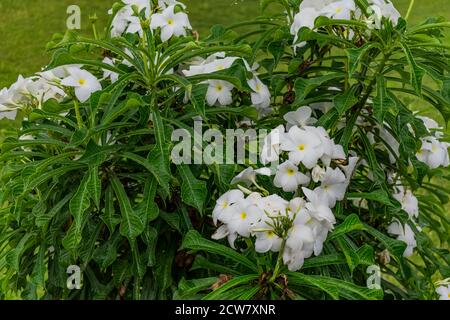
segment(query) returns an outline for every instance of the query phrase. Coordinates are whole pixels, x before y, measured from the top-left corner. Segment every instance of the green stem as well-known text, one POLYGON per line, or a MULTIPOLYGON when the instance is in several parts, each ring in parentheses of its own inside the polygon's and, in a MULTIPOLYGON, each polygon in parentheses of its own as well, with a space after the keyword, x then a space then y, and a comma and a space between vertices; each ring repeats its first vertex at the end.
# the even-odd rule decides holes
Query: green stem
POLYGON ((283 241, 281 245, 281 248, 279 252, 276 265, 272 276, 269 281, 271 283, 272 283, 278 278, 280 269, 283 264, 283 256, 286 244, 286 240, 284 238, 283 241))
POLYGON ((73 99, 75 110, 76 117, 78 126, 80 129, 84 127, 84 125, 81 114, 79 105, 77 100, 78 99, 74 97, 73 99))
POLYGON ((409 17, 412 12, 415 2, 415 0, 411 0, 409 6, 408 10, 405 17, 405 20, 408 20, 409 17))

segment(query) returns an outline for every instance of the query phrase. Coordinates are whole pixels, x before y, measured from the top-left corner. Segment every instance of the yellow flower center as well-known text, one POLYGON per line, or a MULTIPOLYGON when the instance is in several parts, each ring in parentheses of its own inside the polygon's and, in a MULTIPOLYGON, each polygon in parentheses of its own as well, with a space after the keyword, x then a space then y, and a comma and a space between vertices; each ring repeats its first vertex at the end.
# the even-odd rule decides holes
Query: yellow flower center
POLYGON ((174 20, 172 19, 168 19, 167 21, 168 25, 173 25, 174 24, 174 20))
POLYGON ((259 93, 261 91, 262 87, 260 84, 257 84, 255 90, 255 91, 259 93))
POLYGON ((223 88, 222 85, 217 85, 216 88, 217 91, 220 92, 224 89, 223 88))
POLYGON ((438 149, 436 145, 435 147, 433 144, 432 148, 432 152, 435 153, 439 150, 438 149))
POLYGON ((273 231, 268 231, 267 234, 268 237, 271 238, 275 236, 273 235, 275 235, 273 231))
POLYGON ((287 171, 286 171, 289 176, 295 175, 293 174, 295 173, 294 169, 290 168, 288 168, 287 171))
POLYGON ((302 144, 298 145, 298 150, 300 151, 304 151, 306 146, 304 145, 306 144, 302 144))
POLYGON ((81 79, 78 81, 80 85, 84 85, 86 82, 86 80, 85 79, 81 79))
POLYGON ((220 71, 225 69, 223 65, 217 65, 216 67, 216 71, 220 71))
POLYGON ((447 296, 448 296, 449 299, 450 297, 450 293, 449 292, 447 296))
POLYGON ((337 7, 336 9, 336 13, 341 13, 343 11, 342 7, 337 7))
POLYGON ((224 209, 228 207, 228 202, 225 201, 222 205, 222 207, 221 205, 222 209, 224 209))
POLYGON ((245 212, 242 212, 240 215, 241 219, 244 220, 246 219, 247 215, 245 212))

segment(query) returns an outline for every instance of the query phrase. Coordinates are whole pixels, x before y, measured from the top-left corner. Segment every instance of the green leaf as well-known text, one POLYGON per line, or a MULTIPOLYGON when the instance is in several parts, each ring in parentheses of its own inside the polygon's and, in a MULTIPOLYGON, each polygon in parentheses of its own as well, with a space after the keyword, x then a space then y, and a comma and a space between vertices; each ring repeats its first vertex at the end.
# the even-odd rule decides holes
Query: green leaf
POLYGON ((90 206, 90 201, 91 195, 88 186, 90 182, 90 177, 89 173, 85 174, 85 175, 72 199, 70 200, 69 207, 70 212, 75 220, 72 225, 73 229, 70 235, 70 248, 74 248, 78 245, 81 240, 81 232, 84 218, 86 212, 90 206), (78 241, 75 243, 72 241, 78 241))
POLYGON ((143 197, 144 197, 143 201, 139 208, 142 212, 145 217, 147 222, 151 222, 157 219, 159 215, 159 208, 155 202, 155 198, 157 189, 157 184, 158 184, 156 179, 147 179, 145 184, 143 197))
POLYGON ((192 173, 190 168, 186 165, 178 165, 178 171, 182 179, 182 183, 181 194, 183 202, 195 208, 196 208, 202 215, 207 194, 207 189, 206 182, 196 179, 192 173))
POLYGON ((411 70, 410 71, 410 78, 411 84, 417 94, 420 96, 422 95, 422 80, 425 72, 424 71, 416 62, 411 50, 407 44, 403 42, 400 43, 402 47, 411 70))
POLYGON ((205 118, 206 117, 205 108, 205 104, 206 94, 208 89, 208 85, 206 84, 200 84, 195 86, 194 86, 192 90, 189 94, 190 98, 190 100, 194 108, 198 113, 199 114, 205 118))
POLYGON ((221 296, 229 290, 237 286, 250 283, 258 279, 260 275, 256 274, 252 274, 250 275, 246 275, 237 277, 232 279, 207 295, 202 299, 205 300, 217 300, 221 299, 221 296))
POLYGON ((356 91, 356 87, 352 87, 352 89, 340 94, 336 95, 334 99, 334 105, 337 110, 338 110, 339 116, 341 116, 346 113, 345 112, 351 108, 358 102, 358 98, 355 95, 356 91))
POLYGON ((339 246, 344 254, 345 258, 350 269, 351 274, 353 274, 354 269, 359 265, 360 261, 359 256, 356 250, 350 245, 349 240, 348 238, 344 237, 340 237, 336 239, 336 240, 339 246))
POLYGON ((36 256, 35 262, 31 276, 31 281, 34 285, 39 287, 44 288, 45 284, 45 275, 46 271, 45 258, 46 251, 48 250, 46 245, 44 243, 40 245, 38 253, 36 256))
POLYGON ((296 97, 295 101, 293 105, 295 107, 301 105, 307 96, 316 89, 327 82, 338 79, 344 77, 344 75, 340 73, 332 73, 327 75, 306 79, 302 78, 296 79, 294 86, 296 97))
POLYGON ((289 282, 296 285, 307 285, 315 287, 324 291, 329 294, 334 299, 338 299, 341 297, 351 300, 375 300, 383 298, 383 290, 374 290, 359 286, 349 282, 334 278, 323 276, 311 275, 307 275, 300 273, 288 272, 289 282))
MULTIPOLYGON (((223 274, 235 275, 239 275, 238 271, 222 264, 215 263, 211 261, 203 256, 199 255, 197 255, 191 268, 191 272, 192 271, 200 269, 203 269, 223 274)), ((312 259, 308 259, 305 263, 305 265, 308 260, 312 259)))
POLYGON ((150 165, 156 169, 156 178, 159 179, 160 184, 170 195, 169 184, 169 180, 171 176, 169 162, 169 143, 167 138, 165 129, 163 121, 158 111, 152 111, 152 118, 155 130, 156 142, 157 142, 156 146, 149 154, 148 158, 150 165))
POLYGON ((351 214, 345 218, 344 222, 338 225, 330 235, 327 240, 329 241, 337 238, 343 235, 353 231, 360 231, 365 229, 364 225, 356 214, 351 214))
POLYGON ((357 69, 361 60, 364 56, 367 51, 375 46, 373 43, 368 43, 358 48, 347 48, 346 51, 348 59, 348 74, 351 78, 357 69))
POLYGON ((181 300, 188 299, 194 296, 199 292, 205 290, 209 288, 218 281, 218 277, 208 277, 210 278, 195 279, 191 280, 187 280, 184 278, 181 279, 178 286, 178 299, 183 299, 181 300))
POLYGON ((373 101, 374 113, 375 118, 377 119, 380 124, 384 123, 385 114, 395 107, 396 105, 395 101, 390 97, 386 89, 387 83, 385 79, 381 74, 377 78, 376 89, 377 87, 377 94, 373 101))
POLYGON ((348 193, 346 196, 347 199, 364 199, 373 201, 390 206, 394 206, 388 194, 382 189, 378 189, 369 193, 362 192, 352 193, 348 193))
POLYGON ((104 212, 100 217, 104 223, 105 223, 109 230, 111 234, 115 232, 115 228, 120 222, 120 217, 115 213, 114 200, 114 192, 111 186, 106 187, 105 196, 105 205, 104 212))
POLYGON ((365 224, 365 230, 370 234, 379 240, 389 251, 391 253, 395 256, 401 259, 406 248, 406 243, 403 242, 398 240, 393 239, 387 236, 381 232, 374 228, 369 225, 365 224))
POLYGON ((90 167, 89 170, 89 176, 90 176, 88 185, 87 186, 91 198, 98 209, 100 208, 101 188, 101 181, 99 176, 98 167, 90 167))
POLYGON ((80 128, 82 129, 77 129, 73 134, 71 138, 70 142, 71 143, 67 146, 71 148, 73 147, 76 147, 84 143, 89 137, 89 133, 88 129, 84 128, 80 128))
POLYGON ((123 186, 119 179, 114 175, 111 179, 111 184, 113 188, 120 206, 121 213, 122 217, 121 221, 120 230, 121 234, 126 237, 131 241, 141 234, 144 230, 144 224, 141 217, 134 211, 131 205, 130 200, 127 195, 123 186))
POLYGON ((191 229, 185 236, 182 243, 182 249, 188 249, 198 251, 204 251, 217 254, 234 261, 246 267, 250 270, 256 272, 258 270, 255 264, 250 260, 246 257, 230 248, 212 241, 204 239, 197 231, 191 229))
POLYGON ((150 267, 154 266, 156 263, 156 249, 158 237, 158 231, 154 228, 150 226, 147 226, 146 230, 144 231, 143 238, 144 241, 147 246, 146 254, 147 258, 147 266, 150 267))
POLYGON ((306 259, 303 266, 302 265, 302 269, 314 268, 333 265, 344 264, 346 262, 345 258, 342 254, 336 253, 332 253, 334 254, 322 255, 306 259))
POLYGON ((34 243, 33 237, 35 237, 35 235, 31 233, 26 233, 20 240, 15 247, 8 252, 6 256, 6 261, 9 266, 16 272, 20 272, 20 262, 25 251, 31 244, 33 241, 34 243))

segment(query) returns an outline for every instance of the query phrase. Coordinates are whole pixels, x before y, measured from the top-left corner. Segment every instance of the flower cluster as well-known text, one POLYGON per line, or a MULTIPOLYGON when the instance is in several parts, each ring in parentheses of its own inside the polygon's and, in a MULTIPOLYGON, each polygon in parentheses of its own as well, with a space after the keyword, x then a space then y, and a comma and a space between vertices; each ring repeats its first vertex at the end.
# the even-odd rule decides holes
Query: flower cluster
POLYGON ((38 107, 50 99, 55 99, 59 101, 66 95, 63 90, 42 76, 37 76, 26 78, 19 76, 17 81, 8 88, 5 88, 0 91, 0 113, 6 113, 9 117, 14 118, 17 110, 26 106, 30 106, 34 105, 38 107))
POLYGON ((416 155, 417 159, 424 163, 432 169, 435 169, 439 167, 448 167, 450 164, 448 150, 450 144, 439 140, 443 136, 441 131, 442 129, 435 120, 426 117, 418 117, 423 121, 430 135, 426 137, 421 139, 422 144, 421 148, 416 155))
POLYGON ((278 162, 281 158, 286 160, 276 168, 273 184, 284 191, 293 193, 293 198, 289 201, 276 194, 271 195, 256 182, 257 175, 271 176, 273 171, 269 168, 262 168, 255 170, 249 167, 232 180, 232 184, 244 183, 246 187, 239 185, 239 189, 231 190, 219 198, 213 212, 213 218, 215 225, 219 220, 222 224, 213 236, 214 240, 227 237, 232 248, 237 237, 255 237, 255 250, 261 254, 269 251, 281 252, 284 262, 291 271, 300 269, 305 259, 320 254, 328 234, 334 227, 336 220, 332 210, 338 201, 343 200, 352 175, 358 161, 358 157, 352 157, 347 161, 342 146, 335 144, 324 128, 309 126, 315 121, 310 107, 303 107, 285 115, 288 131, 282 125, 273 130, 265 140, 261 155, 262 162, 266 164, 278 162), (246 188, 254 184, 259 192, 253 192, 246 188))
MULTIPOLYGON (((185 36, 188 30, 192 30, 187 14, 179 10, 184 10, 186 5, 174 0, 159 0, 157 7, 152 9, 151 1, 147 0, 123 0, 124 5, 115 15, 112 23, 111 34, 114 37, 119 37, 126 33, 139 34, 142 38, 143 34, 143 22, 149 20, 151 30, 155 31, 160 30, 161 41, 165 42, 174 36, 185 36)), ((113 10, 110 10, 109 14, 113 14, 113 10)))
POLYGON ((23 109, 28 107, 41 108, 42 104, 51 99, 61 102, 66 97, 71 88, 73 88, 73 93, 80 102, 85 102, 90 98, 91 94, 102 89, 100 82, 96 77, 89 72, 83 69, 81 65, 65 65, 54 69, 38 73, 34 76, 27 78, 20 76, 16 82, 9 88, 5 88, 0 91, 0 114, 7 111, 8 117, 14 118, 18 109, 23 109))
POLYGON ((391 21, 393 25, 397 25, 398 21, 401 16, 390 0, 369 0, 370 5, 367 11, 371 15, 367 18, 363 18, 363 15, 361 11, 356 5, 354 0, 305 0, 301 2, 298 13, 294 16, 294 20, 291 25, 291 34, 295 36, 294 45, 302 47, 304 43, 297 44, 298 34, 299 30, 304 27, 311 29, 314 29, 316 19, 321 16, 327 17, 331 19, 340 19, 349 20, 353 18, 359 20, 364 20, 370 28, 380 29, 382 25, 381 24, 383 17, 391 21))
MULTIPOLYGON (((226 57, 224 53, 215 53, 205 59, 199 58, 192 62, 187 70, 182 71, 184 75, 189 77, 192 76, 204 74, 209 74, 228 69, 238 60, 242 60, 246 67, 248 72, 252 72, 253 76, 247 83, 252 90, 251 97, 252 104, 259 110, 264 113, 269 108, 270 104, 271 95, 268 88, 258 77, 256 72, 257 66, 251 67, 246 60, 238 57, 226 57)), ((204 83, 208 83, 208 90, 206 96, 207 103, 211 106, 217 105, 225 106, 229 105, 233 102, 232 93, 234 86, 229 82, 222 80, 209 80, 204 83)))

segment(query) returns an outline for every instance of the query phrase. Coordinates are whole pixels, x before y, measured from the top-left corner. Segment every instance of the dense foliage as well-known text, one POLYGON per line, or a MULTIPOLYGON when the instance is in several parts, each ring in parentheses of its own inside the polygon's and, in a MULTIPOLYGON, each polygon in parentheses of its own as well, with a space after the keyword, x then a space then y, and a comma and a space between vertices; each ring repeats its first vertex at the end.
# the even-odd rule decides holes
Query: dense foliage
MULTIPOLYGON (((124 0, 113 7, 108 28, 90 40, 71 32, 53 38, 53 59, 45 70, 28 79, 20 77, 14 85, 0 92, 0 112, 7 112, 10 118, 19 108, 25 116, 18 137, 5 139, 0 150, 0 298, 11 292, 33 299, 433 299, 448 293, 445 279, 450 277, 449 218, 443 207, 449 201, 444 182, 450 180, 442 168, 449 166, 448 139, 437 122, 412 112, 407 106, 412 97, 439 111, 446 124, 450 116, 449 48, 442 44, 443 31, 450 23, 440 18, 432 18, 417 26, 410 26, 388 0, 262 0, 262 17, 230 27, 212 26, 210 36, 200 39, 189 23, 185 5, 174 0, 124 0), (190 164, 175 163, 173 134, 181 130, 195 137, 195 124, 201 116, 203 129, 264 129, 271 133, 264 139, 259 162, 223 163, 221 156, 190 164), (81 290, 67 289, 68 266, 79 265, 84 276, 81 290), (368 267, 378 265, 382 271, 381 288, 367 287, 368 267), (284 14, 270 15, 271 7, 282 6, 284 14)), ((208 145, 207 141, 194 141, 195 154, 208 145)))

